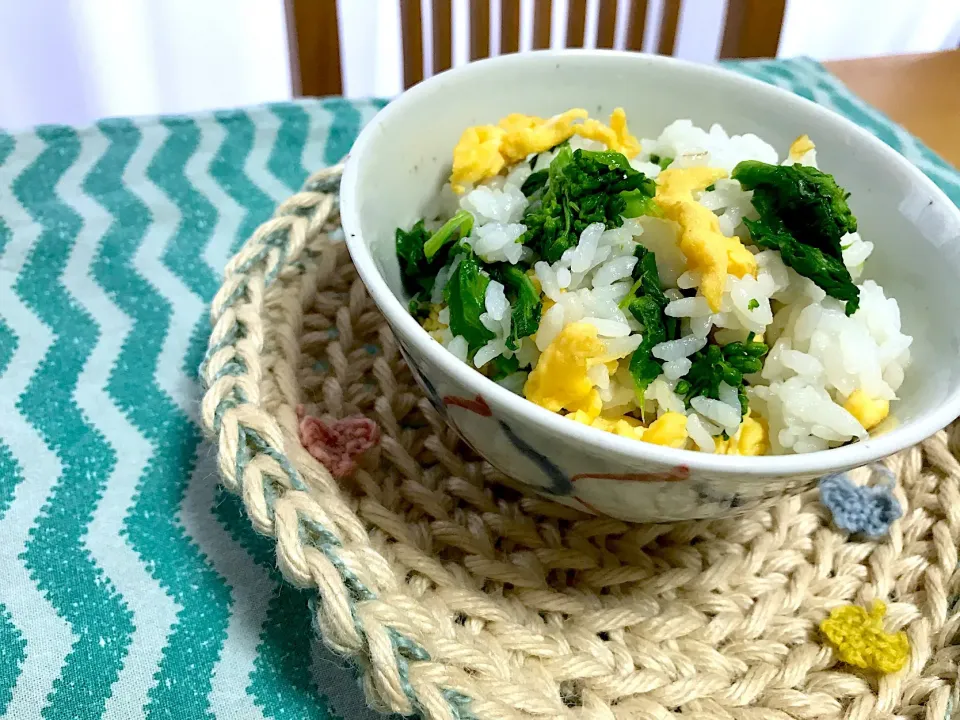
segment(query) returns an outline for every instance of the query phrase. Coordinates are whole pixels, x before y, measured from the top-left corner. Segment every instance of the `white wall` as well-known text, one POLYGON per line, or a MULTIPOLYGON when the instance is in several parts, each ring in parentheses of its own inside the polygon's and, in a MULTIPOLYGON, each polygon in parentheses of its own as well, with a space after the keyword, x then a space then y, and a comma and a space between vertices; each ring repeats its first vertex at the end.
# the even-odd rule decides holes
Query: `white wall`
MULTIPOLYGON (((0 126, 13 129, 43 122, 86 123, 103 116, 184 112, 281 100, 291 96, 283 0, 0 0, 0 126)), ((960 3, 956 0, 789 0, 781 44, 781 56, 808 55, 823 59, 901 52, 918 52, 956 46, 960 38, 960 3)), ((339 0, 345 91, 349 97, 396 95, 401 87, 401 54, 397 0, 339 0)), ((676 51, 679 56, 705 63, 716 59, 727 0, 685 0, 676 51)), ((469 1, 454 0, 454 64, 468 61, 469 1)), ((649 0, 644 48, 654 50, 662 0, 649 0)), ((553 46, 564 45, 567 0, 553 0, 553 46)), ((533 0, 522 0, 521 47, 532 46, 533 0)), ((597 4, 618 0, 588 0, 587 46, 595 45, 597 4)), ((430 64, 430 0, 422 0, 428 72, 430 64)), ((622 47, 626 29, 627 0, 619 0, 617 42, 622 47)), ((491 27, 498 25, 500 0, 492 0, 491 27)), ((499 45, 495 33, 491 45, 495 52, 499 45)))
POLYGON ((806 55, 823 60, 862 57, 895 53, 917 53, 957 47, 960 42, 960 3, 955 0, 789 0, 787 7, 779 52, 784 57, 806 55))
POLYGON ((290 98, 291 90, 283 0, 0 0, 0 126, 13 129, 42 122, 87 123, 104 116, 186 112, 290 98))

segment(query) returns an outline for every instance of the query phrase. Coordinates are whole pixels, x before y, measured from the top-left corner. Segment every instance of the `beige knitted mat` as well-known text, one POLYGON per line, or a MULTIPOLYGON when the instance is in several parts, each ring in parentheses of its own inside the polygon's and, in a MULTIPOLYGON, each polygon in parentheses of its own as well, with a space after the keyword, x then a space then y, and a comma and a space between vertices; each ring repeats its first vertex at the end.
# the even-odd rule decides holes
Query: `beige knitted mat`
POLYGON ((444 423, 415 384, 386 325, 358 278, 345 247, 325 235, 336 228, 336 167, 312 178, 305 191, 289 199, 232 260, 211 311, 215 325, 205 369, 204 421, 218 443, 223 483, 242 497, 255 528, 276 538, 278 562, 291 583, 317 590, 316 625, 326 644, 359 664, 367 698, 375 708, 431 718, 680 718, 764 720, 778 718, 948 718, 959 714, 957 663, 960 658, 960 476, 958 424, 889 461, 904 514, 881 542, 856 541, 834 528, 815 490, 737 519, 640 526, 588 515, 519 491, 518 486, 470 453, 444 423), (885 677, 841 664, 817 628, 831 608, 847 603, 868 604, 874 597, 887 601, 887 630, 905 630, 912 650, 905 669, 885 677), (378 423, 382 439, 348 481, 337 482, 299 443, 297 409, 328 421, 362 413, 378 423))

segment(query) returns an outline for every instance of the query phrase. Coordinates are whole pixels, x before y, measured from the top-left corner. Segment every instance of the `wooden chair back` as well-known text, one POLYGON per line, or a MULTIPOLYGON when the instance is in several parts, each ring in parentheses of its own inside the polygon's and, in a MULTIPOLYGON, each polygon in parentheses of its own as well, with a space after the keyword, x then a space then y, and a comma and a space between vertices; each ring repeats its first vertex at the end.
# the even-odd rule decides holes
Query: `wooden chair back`
MULTIPOLYGON (((295 94, 306 96, 342 94, 342 84, 336 0, 287 0, 288 24, 291 30, 291 63, 295 94)), ((719 58, 771 57, 776 55, 787 0, 728 0, 719 58)), ((403 62, 403 82, 405 89, 424 79, 424 26, 420 0, 397 0, 400 4, 403 62)), ((453 0, 432 0, 432 69, 436 74, 453 66, 453 0)), ((470 59, 475 60, 490 56, 491 0, 469 0, 470 20, 470 59)), ((520 48, 521 18, 521 0, 500 0, 500 54, 518 52, 520 48)), ((656 48, 657 54, 674 55, 683 0, 663 0, 656 48)), ((638 51, 642 49, 648 10, 647 0, 619 0, 628 4, 625 49, 638 51)), ((568 0, 566 47, 584 47, 587 22, 587 0, 568 0)), ((618 0, 598 0, 597 48, 614 48, 618 0)), ((533 49, 550 48, 553 1, 534 0, 533 27, 533 49)))

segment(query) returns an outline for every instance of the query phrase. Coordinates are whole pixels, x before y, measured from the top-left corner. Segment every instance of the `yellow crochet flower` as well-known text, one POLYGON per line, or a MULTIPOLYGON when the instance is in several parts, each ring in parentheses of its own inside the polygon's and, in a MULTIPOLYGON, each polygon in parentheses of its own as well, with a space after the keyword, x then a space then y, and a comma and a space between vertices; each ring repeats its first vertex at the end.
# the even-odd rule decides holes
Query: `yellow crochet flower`
POLYGON ((886 609, 885 602, 875 600, 870 611, 858 606, 844 606, 833 609, 829 617, 820 624, 821 631, 836 647, 841 661, 860 668, 873 669, 886 674, 899 671, 905 664, 909 654, 909 643, 906 635, 903 631, 892 634, 884 631, 882 622, 886 609))

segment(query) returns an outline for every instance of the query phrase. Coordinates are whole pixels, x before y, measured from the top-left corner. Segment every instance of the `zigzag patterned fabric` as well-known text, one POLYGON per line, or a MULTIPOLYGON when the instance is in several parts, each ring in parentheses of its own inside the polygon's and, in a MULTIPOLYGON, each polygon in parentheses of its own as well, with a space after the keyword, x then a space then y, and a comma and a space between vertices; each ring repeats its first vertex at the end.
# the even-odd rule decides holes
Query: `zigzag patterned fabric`
MULTIPOLYGON (((384 103, 326 99, 183 117, 108 120, 89 128, 45 127, 19 134, 0 133, 0 716, 15 718, 370 718, 352 669, 314 642, 307 594, 284 583, 277 569, 273 543, 253 532, 238 500, 218 488, 214 452, 200 437, 197 372, 209 337, 208 307, 228 258, 312 172, 343 157, 361 127, 384 103)), ((736 69, 801 94, 852 118, 911 159, 960 204, 960 176, 925 146, 854 96, 813 61, 795 60, 735 64, 736 69)))

